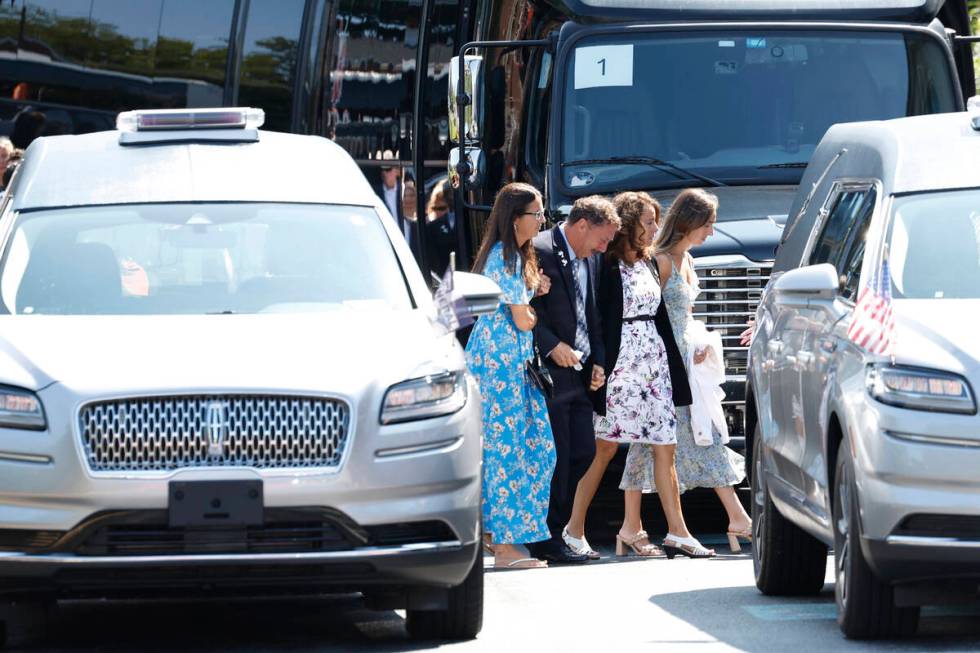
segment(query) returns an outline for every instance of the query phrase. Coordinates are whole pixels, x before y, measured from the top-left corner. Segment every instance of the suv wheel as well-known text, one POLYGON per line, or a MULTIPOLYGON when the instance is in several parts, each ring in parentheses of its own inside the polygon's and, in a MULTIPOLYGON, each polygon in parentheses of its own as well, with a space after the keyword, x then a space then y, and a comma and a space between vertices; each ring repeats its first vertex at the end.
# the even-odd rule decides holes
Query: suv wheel
POLYGON ((919 607, 895 607, 892 587, 876 578, 861 550, 857 492, 854 480, 854 465, 847 442, 842 440, 837 453, 833 507, 835 575, 835 595, 838 611, 838 623, 846 637, 856 639, 870 639, 912 635, 917 629, 920 612, 919 607))
POLYGON ((819 541, 783 517, 778 511, 770 498, 764 470, 762 448, 762 436, 760 428, 756 424, 752 454, 753 468, 751 476, 753 533, 752 551, 756 585, 761 592, 768 595, 792 595, 815 594, 822 589, 826 573, 827 547, 819 541))
POLYGON ((474 639, 482 628, 484 588, 484 576, 483 557, 478 551, 471 569, 463 583, 449 590, 448 605, 447 610, 407 610, 406 615, 406 628, 411 638, 418 640, 467 640, 474 639))

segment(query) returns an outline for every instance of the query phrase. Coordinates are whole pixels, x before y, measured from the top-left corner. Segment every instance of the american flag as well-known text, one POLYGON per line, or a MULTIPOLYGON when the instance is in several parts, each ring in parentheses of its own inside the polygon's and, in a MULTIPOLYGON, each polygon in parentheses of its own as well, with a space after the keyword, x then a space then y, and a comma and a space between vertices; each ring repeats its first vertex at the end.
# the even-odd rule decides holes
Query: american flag
POLYGON ((892 296, 890 270, 886 253, 879 268, 872 276, 871 280, 860 292, 851 323, 848 329, 848 338, 859 346, 874 354, 889 356, 894 355, 896 338, 895 329, 895 320, 892 308, 892 296))

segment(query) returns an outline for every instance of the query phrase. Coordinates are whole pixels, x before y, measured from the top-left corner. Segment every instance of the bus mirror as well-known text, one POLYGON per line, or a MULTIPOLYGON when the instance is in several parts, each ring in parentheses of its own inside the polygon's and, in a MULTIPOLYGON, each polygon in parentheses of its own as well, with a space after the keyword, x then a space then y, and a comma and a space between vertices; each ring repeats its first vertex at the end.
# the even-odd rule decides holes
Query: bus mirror
POLYGON ((480 186, 485 178, 486 170, 486 158, 482 150, 476 147, 465 147, 465 157, 461 159, 461 152, 463 148, 455 147, 450 150, 448 161, 448 172, 450 183, 455 188, 459 188, 461 178, 465 189, 472 189, 480 186))
POLYGON ((483 124, 483 116, 482 99, 479 94, 482 84, 483 58, 481 56, 469 55, 464 57, 464 72, 462 85, 459 79, 459 57, 453 57, 450 62, 449 77, 448 110, 449 138, 453 143, 460 144, 459 111, 459 103, 461 99, 465 102, 464 129, 464 135, 466 142, 479 141, 481 136, 481 128, 483 124))

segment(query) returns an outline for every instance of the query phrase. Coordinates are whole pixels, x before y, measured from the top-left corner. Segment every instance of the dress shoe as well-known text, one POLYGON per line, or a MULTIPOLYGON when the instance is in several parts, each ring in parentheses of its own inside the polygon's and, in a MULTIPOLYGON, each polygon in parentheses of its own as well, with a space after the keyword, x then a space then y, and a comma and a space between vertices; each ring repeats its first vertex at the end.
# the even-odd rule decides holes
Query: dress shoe
POLYGON ((549 562, 553 564, 581 564, 589 561, 589 557, 575 552, 563 542, 559 544, 557 543, 549 542, 545 545, 541 545, 534 547, 532 554, 535 557, 549 562))

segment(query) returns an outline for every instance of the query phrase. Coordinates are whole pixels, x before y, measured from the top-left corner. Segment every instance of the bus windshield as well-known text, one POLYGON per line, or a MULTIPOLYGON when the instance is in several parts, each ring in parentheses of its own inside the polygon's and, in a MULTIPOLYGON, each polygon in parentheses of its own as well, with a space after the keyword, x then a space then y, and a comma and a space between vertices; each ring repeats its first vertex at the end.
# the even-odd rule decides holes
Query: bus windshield
POLYGON ((626 188, 652 189, 710 184, 797 184, 817 143, 833 123, 956 111, 955 77, 942 45, 931 36, 916 32, 853 30, 755 30, 746 31, 607 33, 580 39, 570 56, 562 110, 560 184, 573 196, 626 188))

